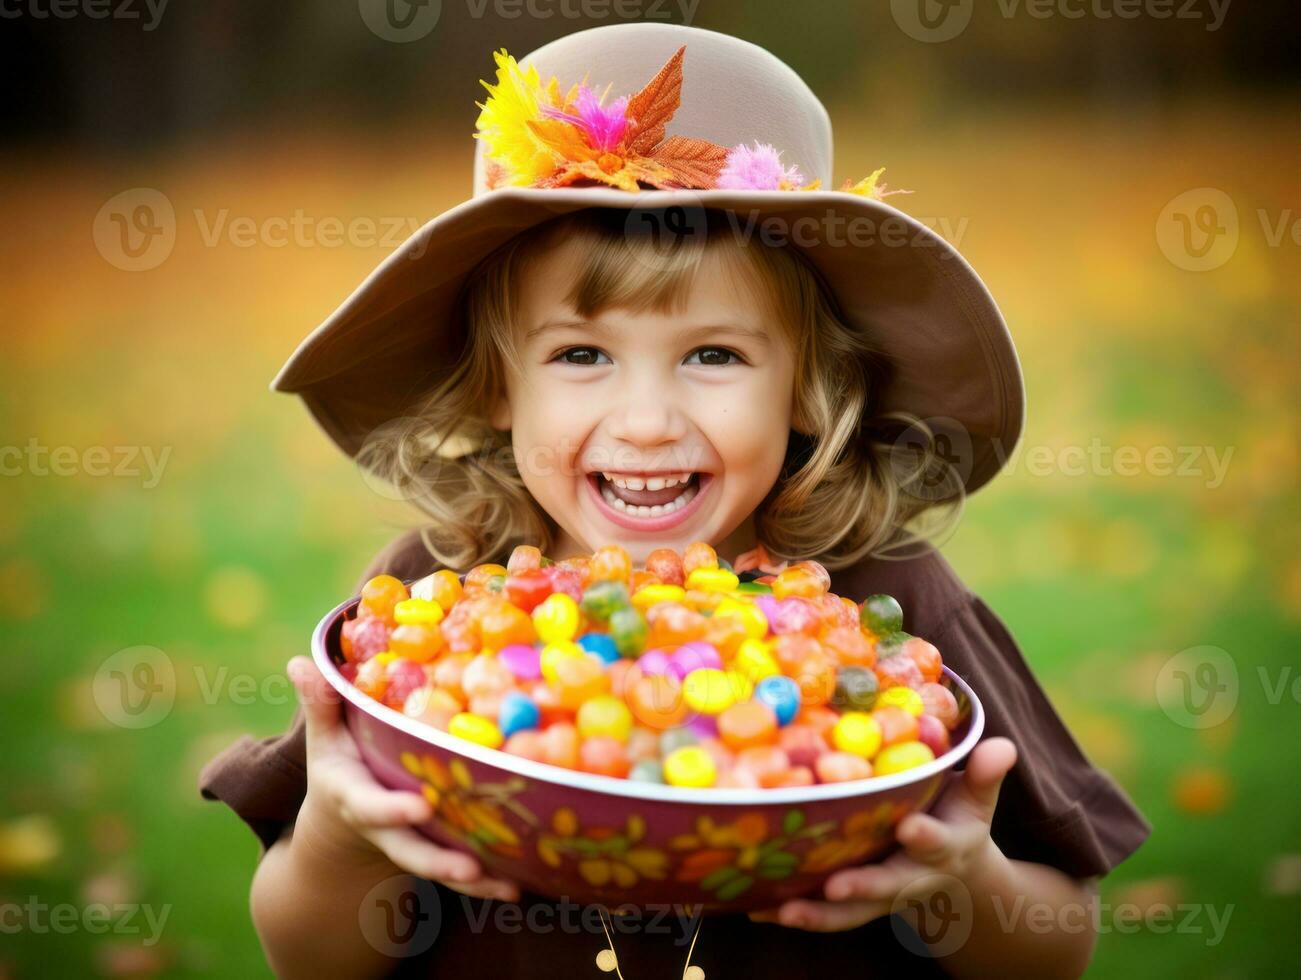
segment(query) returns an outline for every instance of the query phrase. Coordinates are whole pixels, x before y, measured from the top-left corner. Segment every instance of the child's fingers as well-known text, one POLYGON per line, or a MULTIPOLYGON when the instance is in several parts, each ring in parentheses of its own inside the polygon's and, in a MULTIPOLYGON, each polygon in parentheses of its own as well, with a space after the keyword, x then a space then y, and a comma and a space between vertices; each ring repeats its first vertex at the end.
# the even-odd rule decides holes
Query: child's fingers
POLYGON ((897 828, 896 835, 906 854, 915 861, 929 865, 939 865, 950 859, 954 854, 959 837, 953 827, 927 814, 914 813, 904 818, 897 828))
POLYGON ((1018 755, 1015 745, 1008 738, 996 737, 984 741, 973 750, 965 769, 961 789, 962 798, 968 801, 975 811, 987 825, 992 821, 1000 790, 1004 779, 1016 763, 1018 755))
POLYGON ((339 810, 346 821, 358 827, 399 827, 426 821, 432 817, 432 808, 426 799, 415 793, 387 790, 377 783, 367 783, 350 780, 343 786, 338 799, 339 810))
POLYGON ((513 901, 519 898, 518 887, 512 882, 483 875, 481 867, 475 859, 458 851, 437 846, 414 831, 404 828, 375 828, 363 831, 364 836, 388 857, 394 865, 406 872, 441 883, 454 890, 475 897, 513 901))
POLYGON ((305 717, 307 749, 310 755, 314 745, 319 745, 323 736, 341 724, 340 696, 327 682, 310 658, 303 656, 296 656, 287 663, 287 672, 296 689, 298 700, 305 717))
POLYGON ((362 828, 361 834, 386 855, 393 864, 409 873, 450 884, 473 882, 481 877, 481 866, 473 857, 451 849, 439 847, 410 828, 378 828, 362 828))
POLYGON ((918 877, 920 869, 911 862, 888 861, 884 863, 844 869, 830 876, 824 885, 824 893, 831 902, 862 901, 892 901, 907 885, 918 877))
POLYGON ((852 929, 890 913, 890 902, 880 901, 821 902, 801 899, 785 902, 779 909, 777 922, 785 926, 819 932, 832 932, 852 929))

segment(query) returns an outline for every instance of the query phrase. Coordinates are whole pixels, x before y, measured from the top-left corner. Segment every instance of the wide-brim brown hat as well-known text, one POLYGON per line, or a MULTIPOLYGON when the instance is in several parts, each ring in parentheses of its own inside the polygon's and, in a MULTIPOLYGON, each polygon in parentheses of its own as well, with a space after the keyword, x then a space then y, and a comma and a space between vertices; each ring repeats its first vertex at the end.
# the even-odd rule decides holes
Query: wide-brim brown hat
POLYGON ((541 48, 519 61, 519 71, 559 80, 561 92, 588 79, 598 92, 635 95, 627 110, 631 122, 613 166, 640 161, 658 185, 602 186, 558 153, 553 174, 520 187, 490 148, 488 133, 476 141, 473 197, 429 221, 384 261, 297 349, 272 383, 273 390, 299 394, 331 438, 353 457, 381 425, 407 415, 453 368, 464 337, 456 306, 463 286, 478 263, 514 236, 558 216, 594 206, 663 215, 662 209, 717 209, 734 213, 733 227, 759 241, 785 241, 804 252, 830 288, 846 322, 865 332, 890 363, 889 377, 877 395, 877 413, 904 412, 920 417, 934 430, 970 493, 998 472, 1021 435, 1025 392, 1016 352, 1004 319, 983 282, 956 249, 933 230, 874 195, 875 180, 836 191, 831 188, 832 132, 827 111, 801 78, 774 55, 751 43, 718 32, 666 24, 628 23, 575 32, 541 48), (723 156, 724 147, 779 150, 781 165, 798 168, 800 185, 751 190, 737 155, 723 156), (634 108, 642 119, 670 115, 660 132, 634 131, 634 108))

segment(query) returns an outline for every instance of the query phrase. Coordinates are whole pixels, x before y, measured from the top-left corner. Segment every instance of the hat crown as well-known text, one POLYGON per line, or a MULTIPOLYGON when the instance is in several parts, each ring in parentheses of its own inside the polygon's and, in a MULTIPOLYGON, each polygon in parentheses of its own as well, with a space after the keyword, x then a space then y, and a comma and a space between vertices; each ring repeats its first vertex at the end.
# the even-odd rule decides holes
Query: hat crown
MULTIPOLYGON (((598 95, 609 86, 609 100, 639 92, 684 44, 681 104, 666 127, 666 136, 677 135, 705 140, 730 148, 739 144, 767 143, 780 151, 783 165, 797 166, 806 181, 821 179, 823 187, 831 187, 832 127, 825 107, 795 71, 767 50, 735 37, 695 27, 638 22, 604 26, 572 33, 538 49, 518 61, 523 69, 535 66, 543 83, 554 75, 563 91, 585 79, 598 95)), ((488 193, 484 141, 476 140, 473 196, 488 193)))

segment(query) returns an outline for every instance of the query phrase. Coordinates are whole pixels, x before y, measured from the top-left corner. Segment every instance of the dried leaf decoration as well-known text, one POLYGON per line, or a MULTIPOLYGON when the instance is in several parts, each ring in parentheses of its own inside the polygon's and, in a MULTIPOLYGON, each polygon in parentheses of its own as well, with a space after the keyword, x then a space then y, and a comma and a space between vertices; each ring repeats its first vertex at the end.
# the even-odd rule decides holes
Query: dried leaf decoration
MULTIPOLYGON (((677 135, 666 138, 666 128, 680 106, 686 45, 678 49, 637 94, 607 102, 609 86, 599 94, 583 80, 563 94, 555 76, 544 83, 534 65, 524 69, 504 50, 493 53, 497 64, 497 83, 482 82, 489 94, 476 123, 475 137, 483 141, 487 188, 512 187, 550 188, 603 185, 636 193, 644 187, 663 189, 818 190, 822 181, 805 182, 797 165, 782 162, 780 150, 765 143, 727 147, 703 139, 677 135)), ((885 189, 880 170, 854 185, 847 181, 840 191, 879 200, 898 191, 885 189)))
POLYGON ((631 121, 631 132, 628 138, 628 151, 633 154, 650 155, 664 137, 666 125, 679 107, 683 77, 684 44, 669 60, 646 86, 629 100, 627 113, 631 121))
POLYGON ((653 155, 654 160, 672 172, 674 180, 683 188, 708 188, 714 186, 729 153, 727 148, 707 141, 674 135, 666 140, 653 155))

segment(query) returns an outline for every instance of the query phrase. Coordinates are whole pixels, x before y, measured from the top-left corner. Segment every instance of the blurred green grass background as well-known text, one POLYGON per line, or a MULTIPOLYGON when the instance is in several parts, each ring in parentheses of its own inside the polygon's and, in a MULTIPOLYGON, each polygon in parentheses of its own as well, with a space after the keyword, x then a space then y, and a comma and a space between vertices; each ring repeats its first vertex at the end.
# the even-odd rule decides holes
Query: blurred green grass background
MULTIPOLYGON (((458 202, 469 183, 470 141, 395 129, 366 132, 274 128, 208 145, 93 160, 52 152, 2 164, 4 357, 0 362, 0 416, 7 446, 137 446, 170 452, 161 478, 6 475, 0 519, 0 611, 8 640, 0 677, 0 903, 146 903, 169 912, 160 943, 125 935, 11 933, 0 940, 0 976, 255 976, 267 972, 246 909, 256 841, 225 808, 198 800, 199 766, 241 733, 275 734, 293 714, 283 667, 377 549, 416 519, 372 491, 293 401, 265 387, 289 351, 389 251, 383 247, 239 247, 226 238, 207 245, 201 227, 219 217, 427 218, 458 202), (178 214, 175 252, 156 270, 124 273, 96 252, 90 222, 106 199, 137 185, 163 190, 178 214), (136 732, 113 725, 97 707, 93 678, 107 656, 138 644, 160 648, 177 669, 176 703, 162 723, 136 732)), ((1104 902, 1204 907, 1193 933, 1153 924, 1103 935, 1091 975, 1235 979, 1291 975, 1289 941, 1301 904, 1301 808, 1292 783, 1301 711, 1295 695, 1301 592, 1297 512, 1298 245, 1271 246, 1256 213, 1277 221, 1300 199, 1295 105, 1224 100, 1170 115, 1123 118, 1064 107, 973 112, 944 125, 854 124, 855 106, 829 106, 837 125, 837 181, 888 163, 891 183, 917 192, 893 201, 915 216, 945 223, 1002 304, 1020 347, 1029 395, 1028 434, 1012 469, 972 499, 945 553, 1005 620, 1090 756, 1125 785, 1156 828, 1147 845, 1102 883, 1104 902), (1227 192, 1243 217, 1235 256, 1213 272, 1187 273, 1162 255, 1153 229, 1167 201, 1204 185, 1227 192), (1237 664, 1238 708, 1216 728, 1182 727, 1156 702, 1157 675, 1174 653, 1204 644, 1224 648, 1237 664), (1108 447, 1209 446, 1230 459, 1223 482, 1215 487, 1204 455, 1199 476, 1035 474, 1030 447, 1088 446, 1095 438, 1108 447), (1230 921, 1214 946, 1205 906, 1230 921)))

